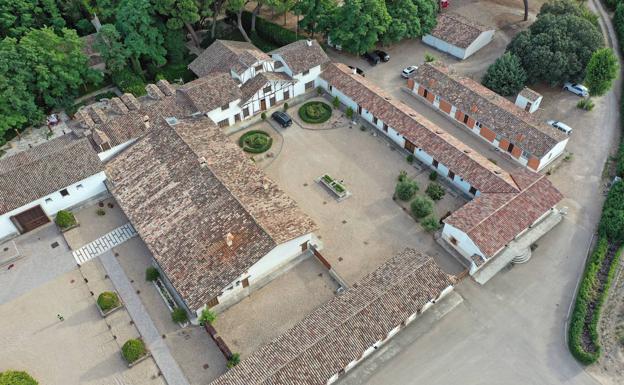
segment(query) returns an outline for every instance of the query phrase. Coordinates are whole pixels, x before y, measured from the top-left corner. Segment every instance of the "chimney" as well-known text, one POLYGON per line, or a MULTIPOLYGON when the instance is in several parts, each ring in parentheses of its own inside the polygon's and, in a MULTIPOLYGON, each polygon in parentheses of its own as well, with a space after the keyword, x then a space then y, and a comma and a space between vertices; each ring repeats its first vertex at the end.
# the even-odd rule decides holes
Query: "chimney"
POLYGON ((200 157, 198 160, 201 168, 205 168, 207 166, 207 162, 205 158, 206 157, 200 157))
POLYGON ((95 106, 91 106, 88 110, 92 119, 95 123, 100 124, 106 122, 108 119, 106 115, 101 108, 95 106))
POLYGON ((166 96, 170 96, 174 94, 175 92, 175 88, 166 80, 162 79, 157 82, 156 85, 166 96))
POLYGON ((312 45, 312 40, 308 39, 306 41, 307 46, 311 47, 312 45))
POLYGON ((227 235, 225 237, 225 241, 227 245, 227 246, 231 247, 233 244, 234 237, 232 233, 227 233, 227 235))
POLYGON ((110 101, 111 109, 117 114, 122 115, 126 114, 129 110, 119 97, 113 97, 110 101))
POLYGON ((150 127, 150 119, 148 115, 144 115, 142 119, 143 121, 143 123, 146 129, 149 129, 150 127))
POLYGON ((149 97, 153 99, 158 100, 162 99, 166 96, 165 95, 155 84, 148 84, 145 88, 146 91, 149 97))
POLYGON ((121 97, 121 99, 128 108, 130 110, 137 110, 140 108, 140 104, 136 97, 130 93, 124 93, 121 97))

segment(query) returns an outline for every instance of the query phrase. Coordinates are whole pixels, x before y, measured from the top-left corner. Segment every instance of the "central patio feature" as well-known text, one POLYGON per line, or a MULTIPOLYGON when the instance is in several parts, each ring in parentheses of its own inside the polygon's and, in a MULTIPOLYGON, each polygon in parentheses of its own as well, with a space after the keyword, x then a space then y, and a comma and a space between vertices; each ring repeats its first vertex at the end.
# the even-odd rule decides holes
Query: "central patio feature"
POLYGON ((329 174, 324 174, 320 178, 316 179, 317 183, 321 183, 323 185, 333 193, 337 197, 339 201, 344 199, 350 196, 351 194, 346 188, 343 184, 344 183, 333 178, 329 174))

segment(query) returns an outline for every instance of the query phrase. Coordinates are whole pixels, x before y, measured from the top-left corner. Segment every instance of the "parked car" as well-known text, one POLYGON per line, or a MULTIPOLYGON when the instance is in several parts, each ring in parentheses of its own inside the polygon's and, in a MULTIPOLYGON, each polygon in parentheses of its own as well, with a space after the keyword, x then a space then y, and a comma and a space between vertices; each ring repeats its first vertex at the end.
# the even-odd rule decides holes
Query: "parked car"
POLYGON ((349 65, 348 67, 353 70, 355 70, 357 74, 362 76, 365 77, 364 71, 358 67, 353 66, 349 65))
POLYGON ((382 60, 380 58, 376 53, 372 52, 366 52, 361 56, 369 62, 369 64, 373 66, 377 64, 382 60))
POLYGON ((572 128, 567 125, 566 124, 559 121, 553 120, 548 120, 547 123, 561 131, 568 135, 572 134, 572 128))
POLYGON ((286 128, 292 125, 292 120, 288 114, 282 111, 276 111, 272 113, 271 117, 284 128, 286 128))
POLYGON ((401 76, 406 79, 412 77, 415 73, 418 68, 418 66, 412 65, 408 67, 407 67, 402 71, 401 76))
POLYGON ((585 97, 589 96, 589 93, 588 88, 581 84, 576 83, 566 82, 564 85, 563 89, 571 92, 579 96, 585 97))
POLYGON ((386 51, 379 50, 375 50, 374 53, 378 55, 383 62, 388 62, 390 59, 390 55, 385 52, 386 51))

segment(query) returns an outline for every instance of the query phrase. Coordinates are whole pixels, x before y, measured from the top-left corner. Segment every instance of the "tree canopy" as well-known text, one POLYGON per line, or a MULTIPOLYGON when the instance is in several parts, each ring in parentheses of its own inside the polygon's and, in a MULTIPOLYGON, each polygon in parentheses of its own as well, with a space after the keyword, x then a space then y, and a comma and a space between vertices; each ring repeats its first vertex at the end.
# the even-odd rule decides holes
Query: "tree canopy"
POLYGON ((407 38, 416 38, 428 33, 435 27, 437 14, 437 3, 431 0, 387 0, 386 5, 387 9, 392 21, 383 37, 384 44, 394 43, 407 38))
POLYGON ((18 38, 25 34, 32 28, 40 28, 46 26, 54 28, 58 31, 65 26, 65 21, 61 15, 55 0, 0 0, 0 37, 14 37, 18 38))
POLYGON ((600 96, 607 92, 611 87, 618 74, 619 68, 619 64, 616 56, 610 48, 603 48, 594 52, 587 66, 585 81, 585 85, 589 88, 589 91, 592 96, 600 96))
POLYGON ((508 96, 516 94, 522 89, 527 79, 526 71, 522 68, 519 58, 515 55, 507 51, 503 56, 499 57, 488 69, 482 81, 483 85, 501 95, 508 96))
POLYGON ((392 20, 386 8, 384 1, 380 0, 345 0, 344 4, 338 8, 334 16, 332 24, 332 28, 329 33, 332 43, 339 45, 345 50, 357 54, 362 54, 372 48, 379 41, 381 37, 387 30, 392 20))

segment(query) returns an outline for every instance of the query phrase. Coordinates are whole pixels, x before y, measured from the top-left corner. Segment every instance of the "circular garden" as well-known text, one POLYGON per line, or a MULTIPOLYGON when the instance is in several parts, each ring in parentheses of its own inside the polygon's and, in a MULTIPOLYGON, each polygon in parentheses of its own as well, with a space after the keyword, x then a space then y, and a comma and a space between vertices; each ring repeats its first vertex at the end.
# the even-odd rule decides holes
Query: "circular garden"
POLYGON ((327 104, 321 101, 311 101, 304 104, 299 108, 298 113, 300 117, 304 122, 316 124, 326 122, 331 116, 332 112, 332 108, 327 104))
POLYGON ((251 130, 242 135, 239 140, 239 145, 245 152, 259 154, 257 153, 262 153, 270 149, 273 140, 267 132, 259 130, 251 130))

